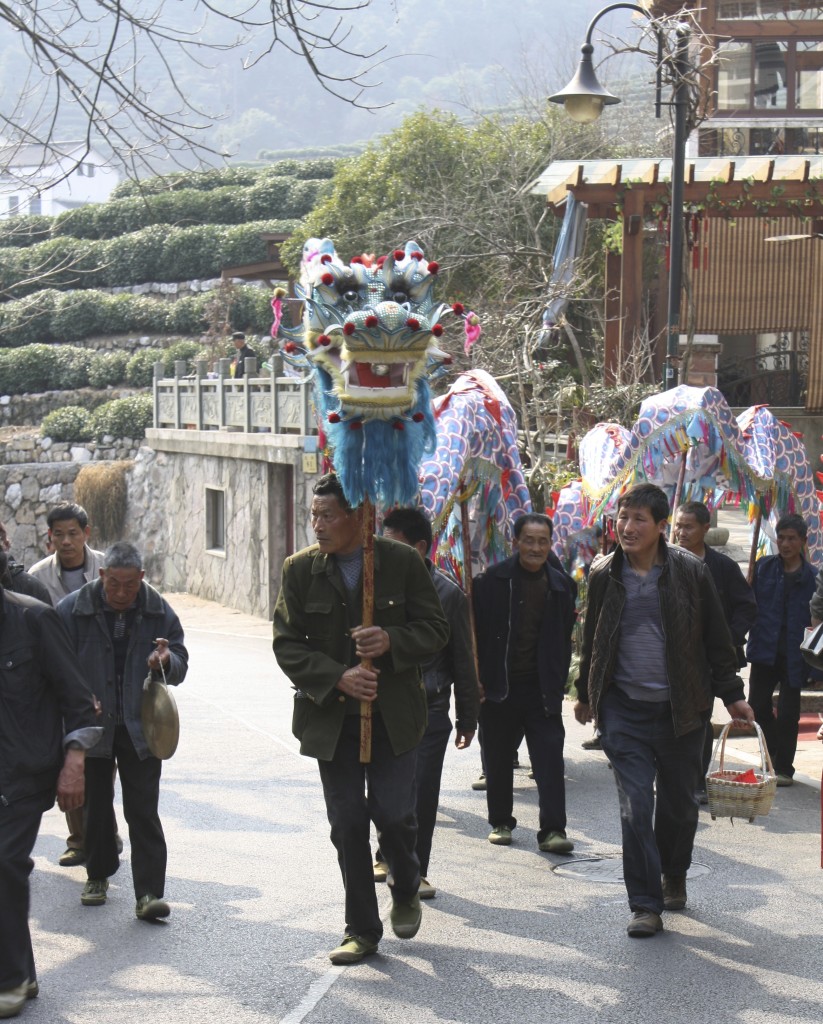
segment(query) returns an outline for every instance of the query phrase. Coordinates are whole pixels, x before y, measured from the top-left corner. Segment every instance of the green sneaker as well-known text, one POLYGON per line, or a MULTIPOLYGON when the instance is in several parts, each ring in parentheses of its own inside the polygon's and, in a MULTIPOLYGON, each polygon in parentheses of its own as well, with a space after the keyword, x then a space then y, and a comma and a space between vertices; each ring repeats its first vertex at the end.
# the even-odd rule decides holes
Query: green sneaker
POLYGON ((539 842, 539 849, 543 852, 549 852, 558 854, 563 853, 570 853, 574 848, 573 842, 567 838, 565 832, 561 831, 551 831, 543 840, 539 842))
POLYGON ((411 939, 418 933, 422 919, 422 912, 419 895, 415 895, 409 902, 394 901, 390 913, 390 919, 393 932, 399 939, 411 939))
POLYGON ((361 961, 367 956, 374 954, 378 951, 378 942, 368 936, 346 935, 338 947, 332 950, 328 955, 331 962, 336 965, 350 965, 361 961))
POLYGON ((138 899, 136 905, 136 915, 139 920, 152 921, 169 916, 171 911, 167 902, 151 894, 147 894, 138 899))
POLYGON ((90 879, 86 882, 80 898, 83 906, 97 906, 105 904, 107 897, 107 890, 109 886, 109 879, 96 880, 90 879))
POLYGON ((494 845, 511 845, 512 839, 512 830, 505 826, 498 826, 491 831, 488 837, 488 841, 494 845))

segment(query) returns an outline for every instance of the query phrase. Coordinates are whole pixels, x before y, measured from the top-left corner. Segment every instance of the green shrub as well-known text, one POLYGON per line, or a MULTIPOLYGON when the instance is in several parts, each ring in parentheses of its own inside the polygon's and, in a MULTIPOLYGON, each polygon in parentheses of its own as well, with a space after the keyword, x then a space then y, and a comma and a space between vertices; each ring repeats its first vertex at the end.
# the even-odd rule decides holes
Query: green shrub
POLYGON ((200 342, 189 340, 181 340, 171 345, 164 353, 164 362, 165 372, 168 376, 172 376, 174 372, 174 365, 177 360, 185 361, 187 365, 187 373, 194 371, 194 361, 201 348, 200 342))
POLYGON ((49 413, 44 419, 41 426, 41 435, 62 442, 84 442, 92 439, 94 435, 93 422, 93 414, 83 407, 79 406, 67 406, 49 413))
POLYGON ((99 442, 107 435, 118 439, 123 438, 139 439, 144 437, 146 429, 153 424, 153 399, 151 395, 139 395, 110 401, 99 407, 93 414, 94 431, 99 442))
POLYGON ((51 334, 65 341, 76 341, 90 336, 98 332, 101 306, 93 292, 74 291, 60 296, 56 303, 51 319, 51 334))
POLYGON ((0 304, 0 345, 14 347, 54 340, 51 328, 51 322, 55 306, 62 293, 52 289, 43 289, 35 294, 0 304))
POLYGON ((26 215, 11 217, 0 222, 0 247, 26 247, 48 239, 50 236, 53 218, 43 215, 26 215))
POLYGON ((56 364, 56 376, 52 383, 53 388, 59 390, 68 390, 87 387, 89 383, 89 367, 93 354, 88 350, 74 346, 57 346, 55 350, 56 364))
POLYGON ((101 389, 119 384, 126 380, 126 368, 129 358, 127 352, 115 352, 97 353, 91 356, 88 372, 88 383, 92 387, 101 389))
POLYGON ((33 344, 4 353, 4 358, 0 367, 0 394, 18 394, 37 393, 54 389, 59 379, 56 347, 40 344, 33 344))
POLYGON ((126 380, 129 385, 135 387, 150 387, 153 382, 154 363, 163 360, 163 353, 153 349, 144 349, 131 356, 126 366, 126 380))

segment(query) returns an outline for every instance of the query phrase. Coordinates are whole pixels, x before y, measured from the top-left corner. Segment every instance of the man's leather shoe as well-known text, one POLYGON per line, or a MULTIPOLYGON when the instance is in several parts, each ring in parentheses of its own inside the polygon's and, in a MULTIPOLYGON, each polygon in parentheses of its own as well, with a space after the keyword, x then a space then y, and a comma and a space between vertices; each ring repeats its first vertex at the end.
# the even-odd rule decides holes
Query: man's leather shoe
POLYGON ((686 875, 670 876, 663 875, 662 882, 664 909, 668 911, 676 911, 684 909, 687 901, 686 882, 686 875))
POLYGON ((418 893, 419 896, 422 900, 435 898, 436 893, 436 889, 426 878, 421 877, 418 893))
POLYGON ((420 927, 422 916, 420 897, 416 894, 409 902, 394 901, 390 913, 390 919, 393 932, 399 939, 411 939, 416 935, 420 927))
POLYGON ((375 883, 387 882, 388 870, 386 862, 380 860, 376 860, 373 865, 373 874, 375 883))
POLYGON ((332 950, 328 955, 331 962, 337 965, 348 965, 360 962, 367 956, 374 954, 378 951, 378 942, 373 940, 370 936, 346 935, 338 947, 332 950))
POLYGON ((138 899, 136 905, 136 915, 140 920, 153 921, 162 918, 167 918, 170 914, 170 908, 167 902, 151 894, 147 894, 138 899))
POLYGON ((61 866, 79 866, 84 864, 86 859, 84 850, 75 848, 67 848, 63 854, 59 857, 58 864, 61 866))
POLYGON ((660 916, 653 911, 634 911, 627 927, 627 932, 630 937, 652 937, 658 932, 663 930, 663 923, 660 916))
POLYGON ((18 1015, 25 1005, 28 995, 29 982, 24 982, 23 984, 11 989, 0 991, 0 1018, 8 1018, 18 1015))

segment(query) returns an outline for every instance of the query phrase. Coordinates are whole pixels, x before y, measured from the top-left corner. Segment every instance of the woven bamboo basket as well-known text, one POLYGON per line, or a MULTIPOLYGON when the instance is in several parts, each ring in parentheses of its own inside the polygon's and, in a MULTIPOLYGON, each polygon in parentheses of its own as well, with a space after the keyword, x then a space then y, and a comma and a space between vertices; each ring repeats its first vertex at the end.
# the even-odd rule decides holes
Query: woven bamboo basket
POLYGON ((758 782, 754 783, 739 782, 735 779, 741 773, 740 769, 731 770, 725 767, 725 750, 726 740, 733 723, 729 722, 723 728, 715 746, 706 780, 706 789, 712 821, 718 817, 745 818, 751 823, 756 815, 765 816, 770 810, 776 789, 776 777, 761 728, 755 723, 759 742, 760 768, 753 769, 758 782))

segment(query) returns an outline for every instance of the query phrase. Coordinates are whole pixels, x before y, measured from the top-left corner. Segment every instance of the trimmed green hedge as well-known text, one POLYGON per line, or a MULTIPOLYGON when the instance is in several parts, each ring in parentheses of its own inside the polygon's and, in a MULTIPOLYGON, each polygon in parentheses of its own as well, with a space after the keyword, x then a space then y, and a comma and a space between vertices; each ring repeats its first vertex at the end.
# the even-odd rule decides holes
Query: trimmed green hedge
POLYGON ((137 181, 128 180, 120 183, 112 192, 112 199, 139 197, 189 189, 208 191, 228 186, 241 187, 252 185, 267 176, 284 176, 302 179, 332 179, 337 161, 333 159, 302 160, 286 159, 263 168, 241 167, 230 167, 201 171, 177 172, 165 176, 137 181))
POLYGON ((22 249, 0 249, 0 290, 16 298, 38 291, 46 284, 59 290, 132 285, 148 282, 174 282, 217 277, 225 266, 264 261, 267 257, 266 244, 260 236, 261 232, 291 232, 297 227, 297 221, 260 221, 233 226, 218 224, 184 228, 155 225, 108 240, 94 240, 60 237, 22 249))
POLYGON ((8 218, 0 222, 0 247, 26 247, 48 239, 51 234, 52 226, 56 218, 44 215, 22 215, 8 218))
MULTIPOLYGON (((207 328, 206 308, 215 293, 203 293, 171 302, 162 299, 124 294, 112 295, 94 290, 63 293, 50 288, 32 295, 0 305, 0 349, 30 345, 39 342, 55 343, 80 341, 94 335, 114 335, 131 333, 169 335, 199 335, 207 328)), ((237 286, 230 316, 232 330, 247 330, 253 333, 268 333, 272 318, 270 294, 265 289, 237 286)))
POLYGON ((41 436, 60 442, 86 442, 95 438, 100 442, 106 437, 142 439, 153 420, 153 400, 151 395, 140 395, 110 401, 92 412, 81 406, 66 406, 47 415, 41 424, 41 436))

